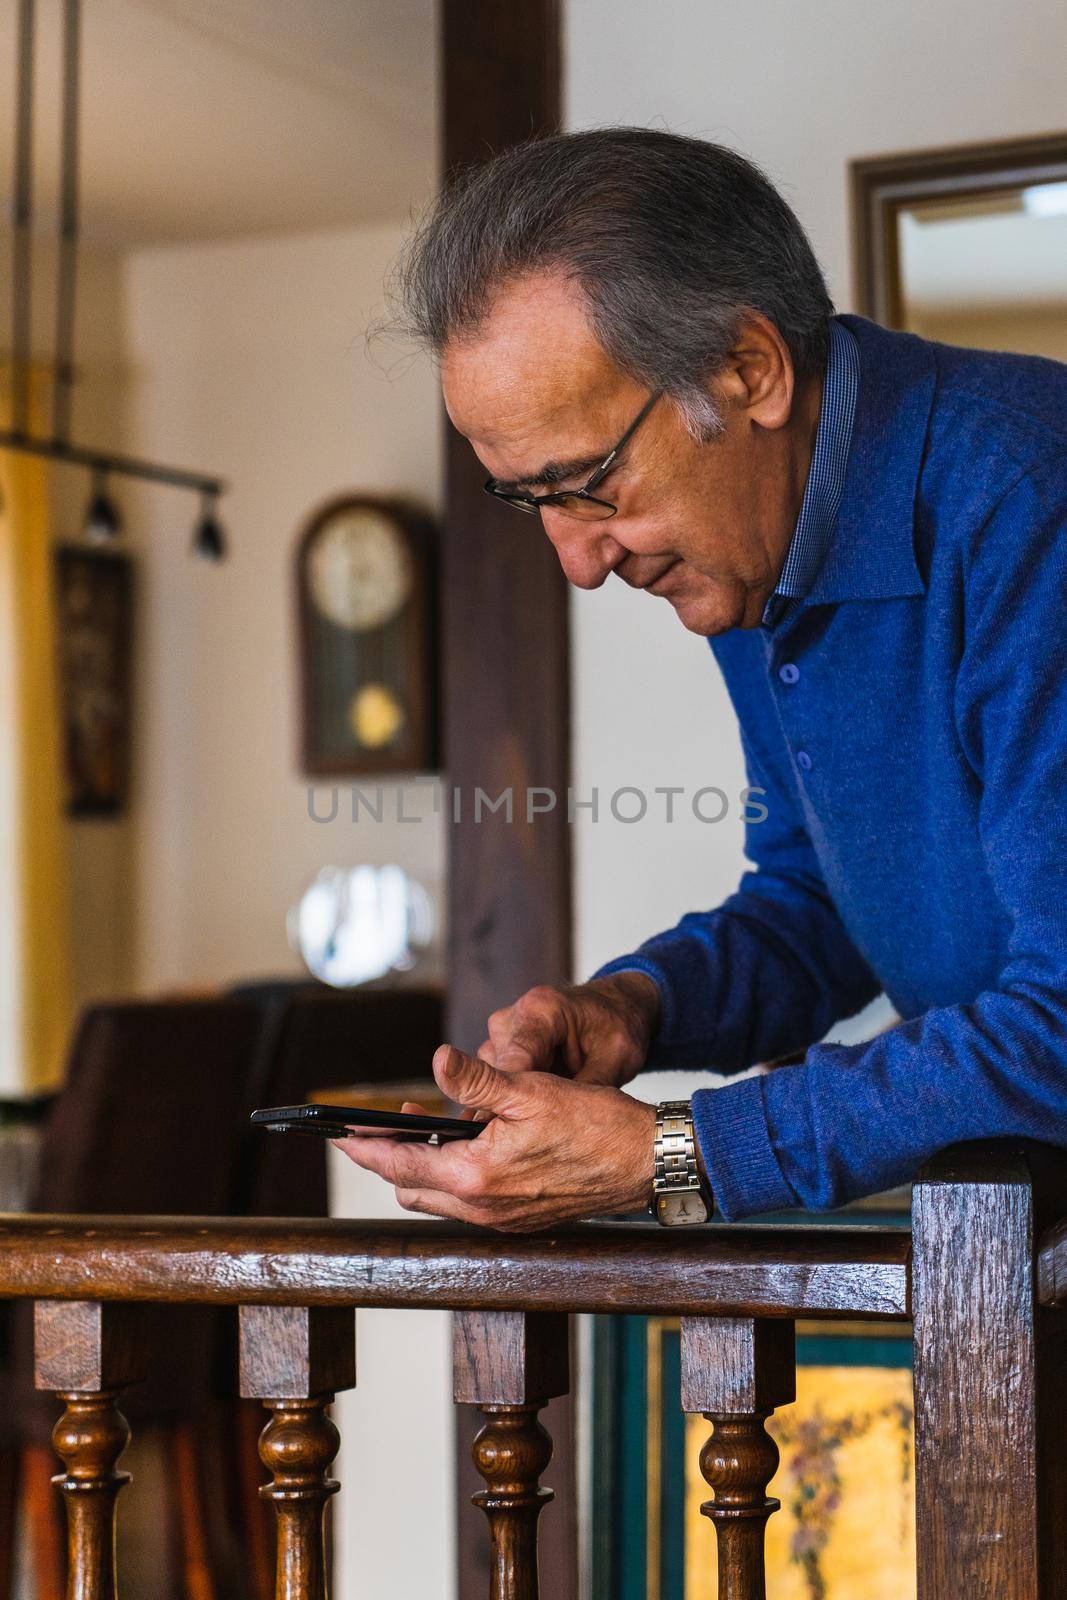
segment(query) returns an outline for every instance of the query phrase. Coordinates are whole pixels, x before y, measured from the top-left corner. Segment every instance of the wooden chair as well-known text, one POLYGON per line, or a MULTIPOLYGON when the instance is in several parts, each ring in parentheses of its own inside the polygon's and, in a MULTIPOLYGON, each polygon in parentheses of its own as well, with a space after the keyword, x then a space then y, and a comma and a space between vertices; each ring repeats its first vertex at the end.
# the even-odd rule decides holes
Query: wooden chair
MULTIPOLYGON (((72 1046, 67 1078, 46 1126, 34 1211, 127 1214, 326 1216, 327 1210, 325 1147, 313 1140, 271 1138, 248 1126, 248 1112, 258 1105, 301 1102, 317 1089, 344 1086, 356 1078, 400 1079, 426 1075, 443 1029, 441 996, 425 991, 360 991, 351 995, 301 983, 248 985, 223 999, 133 1002, 95 1007, 84 1015, 72 1046)), ((140 1435, 148 1426, 164 1429, 175 1493, 167 1512, 180 1593, 190 1600, 211 1600, 219 1591, 268 1597, 273 1593, 273 1531, 268 1508, 260 1501, 259 1408, 232 1398, 237 1356, 233 1315, 174 1305, 166 1313, 170 1336, 159 1340, 150 1381, 132 1393, 130 1420, 140 1435)), ((24 1312, 17 1328, 17 1387, 8 1452, 0 1431, 0 1519, 20 1495, 34 1536, 34 1556, 42 1593, 62 1592, 63 1550, 51 1434, 54 1410, 30 1388, 30 1328, 24 1312), (5 1496, 4 1471, 19 1481, 5 1496)), ((10 1562, 0 1558, 0 1600, 10 1562)))
MULTIPOLYGON (((443 1004, 437 992, 414 990, 372 990, 343 993, 327 989, 299 989, 292 993, 268 991, 263 1003, 263 1021, 257 1058, 248 1086, 248 1111, 259 1106, 303 1103, 319 1091, 345 1088, 354 1082, 379 1083, 429 1077, 432 1054, 443 1039, 443 1004)), ((325 1152, 319 1141, 268 1136, 248 1126, 235 1180, 232 1210, 237 1215, 291 1217, 328 1215, 325 1152)))

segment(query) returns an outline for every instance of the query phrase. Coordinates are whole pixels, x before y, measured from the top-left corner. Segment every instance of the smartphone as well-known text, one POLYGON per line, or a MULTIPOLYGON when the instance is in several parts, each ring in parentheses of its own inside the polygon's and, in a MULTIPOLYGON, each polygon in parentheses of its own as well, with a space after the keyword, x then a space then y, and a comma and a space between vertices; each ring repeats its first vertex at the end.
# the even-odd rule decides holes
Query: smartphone
POLYGON ((250 1119, 254 1125, 276 1132, 292 1132, 334 1138, 349 1136, 355 1128, 389 1130, 401 1141, 431 1143, 478 1137, 487 1123, 418 1113, 393 1112, 377 1109, 316 1104, 260 1109, 252 1112, 250 1119))

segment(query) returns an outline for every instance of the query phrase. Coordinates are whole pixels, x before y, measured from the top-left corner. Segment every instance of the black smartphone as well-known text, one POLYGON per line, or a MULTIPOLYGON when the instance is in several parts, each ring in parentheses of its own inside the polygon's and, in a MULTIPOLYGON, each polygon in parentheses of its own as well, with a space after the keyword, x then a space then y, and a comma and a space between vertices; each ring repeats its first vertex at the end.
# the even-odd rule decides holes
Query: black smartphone
POLYGON ((418 1113, 393 1112, 377 1109, 317 1104, 260 1109, 252 1112, 250 1119, 254 1125, 276 1132, 292 1132, 334 1138, 349 1136, 355 1127, 389 1130, 400 1140, 410 1142, 440 1142, 478 1137, 486 1123, 418 1113))

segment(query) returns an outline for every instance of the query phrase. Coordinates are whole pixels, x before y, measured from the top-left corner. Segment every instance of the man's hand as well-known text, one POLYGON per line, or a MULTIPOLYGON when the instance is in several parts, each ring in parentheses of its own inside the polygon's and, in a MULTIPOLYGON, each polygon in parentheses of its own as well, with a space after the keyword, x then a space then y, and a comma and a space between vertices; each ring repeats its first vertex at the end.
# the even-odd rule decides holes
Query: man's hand
POLYGON ((510 1231, 533 1231, 576 1218, 640 1210, 649 1203, 653 1172, 654 1108, 612 1088, 531 1071, 512 1076, 446 1045, 434 1054, 434 1079, 450 1099, 491 1117, 479 1137, 434 1147, 359 1136, 333 1141, 358 1165, 394 1183, 399 1204, 406 1209, 510 1231))
POLYGON ((489 1037, 478 1050, 479 1057, 505 1073, 546 1072, 588 1083, 619 1087, 634 1077, 644 1066, 650 1041, 659 1016, 660 1000, 658 986, 646 975, 637 971, 621 973, 565 989, 542 986, 531 989, 512 1005, 497 1011, 489 1019, 489 1037))

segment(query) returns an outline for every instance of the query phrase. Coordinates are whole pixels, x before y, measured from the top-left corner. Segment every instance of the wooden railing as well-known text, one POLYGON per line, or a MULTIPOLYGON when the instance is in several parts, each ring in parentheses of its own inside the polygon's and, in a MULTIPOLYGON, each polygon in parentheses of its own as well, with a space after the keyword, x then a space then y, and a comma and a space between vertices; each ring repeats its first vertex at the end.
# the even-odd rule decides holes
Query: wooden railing
POLYGON ((143 1377, 152 1356, 144 1314, 155 1301, 239 1306, 241 1394, 261 1399, 269 1415, 259 1444, 278 1527, 278 1600, 321 1600, 326 1591, 323 1523, 339 1436, 326 1411, 335 1393, 355 1383, 354 1307, 446 1308, 454 1311, 454 1394, 484 1414, 473 1457, 486 1487, 474 1498, 489 1519, 492 1600, 535 1600, 537 1589, 536 1523, 550 1492, 540 1484, 552 1450, 538 1412, 568 1387, 568 1316, 572 1313, 660 1313, 681 1317, 683 1409, 704 1414, 711 1427, 700 1465, 713 1494, 703 1509, 716 1527, 720 1600, 763 1600, 764 1525, 778 1503, 766 1495, 778 1458, 765 1419, 795 1397, 794 1318, 849 1318, 915 1323, 918 1600, 1064 1600, 1067 1590, 1067 1492, 1062 1429, 1067 1383, 1067 1247, 1067 1229, 1054 1230, 1043 1253, 1034 1243, 1042 1221, 1067 1216, 1063 1153, 1005 1145, 947 1152, 916 1186, 912 1231, 871 1226, 720 1227, 673 1233, 626 1225, 586 1224, 548 1236, 503 1237, 441 1223, 294 1222, 37 1216, 0 1218, 0 1296, 35 1299, 36 1381, 64 1407, 53 1438, 65 1470, 56 1478, 68 1508, 70 1600, 109 1600, 114 1594, 114 1514, 124 1477, 117 1464, 129 1434, 118 1405, 121 1389, 143 1377))

